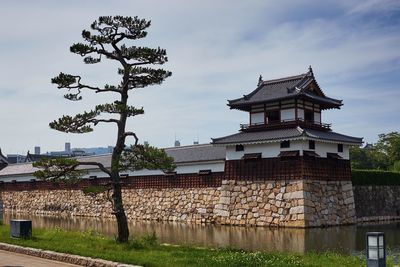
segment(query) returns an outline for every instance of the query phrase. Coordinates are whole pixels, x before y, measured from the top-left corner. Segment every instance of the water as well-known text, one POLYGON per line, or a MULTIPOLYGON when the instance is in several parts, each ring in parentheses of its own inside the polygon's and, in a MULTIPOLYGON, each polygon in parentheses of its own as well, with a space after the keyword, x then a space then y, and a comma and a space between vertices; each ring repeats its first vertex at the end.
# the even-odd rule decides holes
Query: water
MULTIPOLYGON (((365 233, 373 231, 385 232, 387 244, 391 254, 400 254, 400 222, 395 222, 380 224, 368 224, 322 228, 300 229, 284 228, 244 227, 213 225, 192 225, 181 223, 155 222, 147 222, 129 221, 130 233, 137 236, 155 233, 162 243, 177 244, 182 244, 211 247, 233 247, 247 250, 270 251, 287 251, 301 253, 309 251, 335 251, 347 254, 360 254, 365 248, 365 233)), ((116 234, 116 224, 115 220, 83 217, 68 217, 64 218, 32 215, 19 215, 4 214, 4 222, 8 223, 11 218, 32 220, 33 228, 51 228, 58 227, 69 230, 78 230, 82 231, 91 230, 111 236, 116 234)))

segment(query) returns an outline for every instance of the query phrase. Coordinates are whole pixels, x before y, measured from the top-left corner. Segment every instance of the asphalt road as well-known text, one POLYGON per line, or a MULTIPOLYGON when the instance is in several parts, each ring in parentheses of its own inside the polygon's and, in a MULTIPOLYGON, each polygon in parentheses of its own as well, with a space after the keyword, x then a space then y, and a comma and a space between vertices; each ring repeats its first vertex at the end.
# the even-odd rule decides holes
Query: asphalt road
POLYGON ((11 252, 0 250, 0 267, 76 267, 79 265, 75 265, 61 262, 44 259, 37 257, 21 254, 11 252))

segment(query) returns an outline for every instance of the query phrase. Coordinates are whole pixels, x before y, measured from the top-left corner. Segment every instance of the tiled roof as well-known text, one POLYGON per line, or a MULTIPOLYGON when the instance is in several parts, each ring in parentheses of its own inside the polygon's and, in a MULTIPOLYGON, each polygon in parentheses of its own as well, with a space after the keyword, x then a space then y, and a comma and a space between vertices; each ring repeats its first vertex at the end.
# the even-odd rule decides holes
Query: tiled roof
POLYGON ((321 131, 310 129, 306 129, 305 131, 307 136, 313 139, 317 139, 333 141, 337 141, 345 143, 355 143, 353 144, 361 145, 363 141, 363 138, 359 137, 354 137, 341 134, 334 132, 329 132, 321 131))
POLYGON ((281 140, 286 138, 290 138, 297 137, 301 136, 302 134, 299 127, 295 128, 285 129, 278 130, 266 131, 244 132, 241 132, 231 135, 219 138, 213 138, 212 141, 213 144, 250 143, 255 142, 271 141, 276 140, 281 140))
POLYGON ((168 155, 174 158, 175 162, 178 163, 191 162, 206 161, 217 160, 221 160, 225 159, 225 149, 220 147, 215 147, 210 144, 206 144, 202 145, 198 145, 166 148, 165 150, 168 155))
POLYGON ((337 108, 342 105, 342 101, 335 99, 326 97, 318 85, 310 67, 309 72, 299 75, 278 79, 265 81, 261 81, 257 88, 249 94, 237 99, 232 100, 228 100, 228 105, 232 108, 236 108, 240 109, 242 107, 259 103, 265 103, 274 101, 287 99, 299 96, 316 101, 323 104, 327 107, 332 108, 332 107, 337 108), (310 83, 316 83, 318 90, 318 94, 305 90, 310 83))
POLYGON ((348 136, 333 132, 321 131, 308 129, 304 129, 300 127, 285 129, 264 131, 250 132, 241 132, 231 135, 219 138, 212 139, 213 141, 212 143, 217 145, 228 144, 258 143, 261 143, 275 141, 286 140, 302 138, 317 140, 339 142, 347 143, 352 144, 357 144, 357 145, 362 143, 362 138, 348 136))
POLYGON ((0 177, 2 176, 15 175, 19 175, 30 174, 34 172, 39 169, 33 167, 32 164, 33 163, 19 163, 17 164, 11 164, 4 168, 5 169, 0 170, 0 177))
MULTIPOLYGON (((165 148, 166 153, 170 156, 174 158, 175 163, 200 162, 204 161, 225 160, 225 147, 215 147, 210 144, 205 144, 203 145, 197 145, 177 147, 165 148)), ((1 170, 0 171, 0 176, 24 174, 30 174, 34 172, 39 169, 33 167, 31 163, 21 163, 19 164, 12 164, 1 170)), ((111 154, 107 154, 103 155, 98 155, 92 156, 80 157, 74 158, 83 162, 98 162, 102 164, 107 168, 110 168, 111 164, 111 154)), ((96 168, 91 166, 82 166, 81 169, 91 169, 96 168)))

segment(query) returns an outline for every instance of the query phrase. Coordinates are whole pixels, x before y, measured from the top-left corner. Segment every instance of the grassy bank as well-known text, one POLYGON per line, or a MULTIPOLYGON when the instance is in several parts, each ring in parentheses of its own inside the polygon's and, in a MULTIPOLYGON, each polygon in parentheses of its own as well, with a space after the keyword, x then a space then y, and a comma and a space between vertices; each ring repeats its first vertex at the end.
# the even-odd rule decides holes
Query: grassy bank
POLYGON ((147 236, 132 240, 127 244, 116 244, 114 240, 90 231, 84 232, 74 232, 57 229, 46 230, 42 229, 34 229, 33 233, 34 237, 29 240, 9 239, 9 225, 0 225, 0 242, 8 243, 60 252, 105 259, 115 261, 146 266, 249 266, 286 266, 290 267, 303 266, 324 266, 328 267, 345 266, 353 267, 358 266, 365 266, 365 260, 352 256, 346 256, 333 253, 308 253, 305 255, 300 255, 292 253, 279 253, 247 252, 239 250, 229 249, 216 249, 189 247, 181 246, 161 245, 157 243, 157 239, 153 236, 147 236))

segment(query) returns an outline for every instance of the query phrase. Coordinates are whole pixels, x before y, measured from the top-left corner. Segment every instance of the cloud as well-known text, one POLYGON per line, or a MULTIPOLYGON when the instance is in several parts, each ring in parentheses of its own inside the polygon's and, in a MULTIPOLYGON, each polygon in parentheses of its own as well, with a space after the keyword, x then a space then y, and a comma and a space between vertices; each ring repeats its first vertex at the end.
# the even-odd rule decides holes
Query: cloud
POLYGON ((365 1, 350 1, 354 5, 349 9, 348 13, 351 14, 358 14, 379 13, 383 12, 386 13, 391 13, 396 12, 400 10, 400 5, 399 1, 395 0, 369 0, 365 1))
POLYGON ((308 65, 312 65, 318 81, 327 95, 345 100, 345 107, 340 111, 328 111, 326 116, 337 131, 371 137, 376 136, 383 129, 395 128, 398 123, 390 114, 399 111, 394 99, 399 96, 397 86, 400 78, 396 74, 400 69, 400 27, 396 15, 399 5, 397 1, 369 1, 361 3, 357 1, 205 1, 131 1, 117 0, 111 4, 107 1, 72 1, 64 2, 42 1, 3 1, 0 13, 2 39, 0 43, 0 76, 0 106, 8 112, 0 114, 2 129, 2 139, 0 145, 6 153, 11 153, 32 150, 34 145, 40 144, 43 150, 60 150, 66 140, 76 147, 105 146, 113 144, 115 136, 112 126, 101 126, 95 133, 87 135, 66 135, 49 129, 47 123, 64 114, 72 114, 89 109, 96 104, 114 101, 112 95, 99 96, 87 93, 83 102, 71 104, 62 98, 63 93, 50 84, 50 78, 62 71, 82 74, 86 82, 100 85, 117 82, 116 65, 102 64, 95 66, 84 65, 80 57, 68 52, 69 45, 80 40, 80 31, 98 16, 111 14, 134 15, 150 18, 152 22, 148 37, 140 43, 154 47, 166 47, 170 61, 164 67, 173 71, 173 76, 162 85, 135 91, 130 98, 131 103, 145 108, 146 114, 129 121, 129 127, 138 132, 141 139, 160 146, 172 146, 175 133, 184 144, 190 144, 199 134, 201 142, 209 142, 211 137, 218 137, 236 132, 248 118, 246 113, 227 109, 226 100, 236 98, 255 89, 259 73, 269 79, 306 72, 308 65), (374 127, 365 122, 374 112, 378 114, 374 127), (363 122, 363 128, 355 127, 354 119, 363 122))

